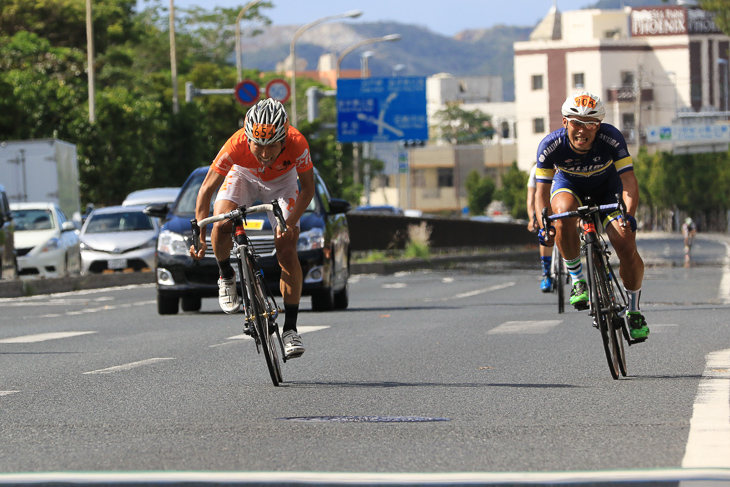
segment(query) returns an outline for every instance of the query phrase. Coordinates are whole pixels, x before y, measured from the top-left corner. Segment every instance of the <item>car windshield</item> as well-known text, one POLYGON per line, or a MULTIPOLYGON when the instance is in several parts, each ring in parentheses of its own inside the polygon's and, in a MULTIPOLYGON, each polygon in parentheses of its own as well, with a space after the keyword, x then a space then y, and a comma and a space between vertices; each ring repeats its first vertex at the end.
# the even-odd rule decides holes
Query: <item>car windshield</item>
POLYGON ((13 212, 13 219, 16 231, 49 230, 54 228, 54 223, 51 211, 42 209, 30 209, 26 210, 17 210, 13 212))
POLYGON ((113 232, 137 231, 152 230, 154 229, 151 219, 140 211, 128 212, 111 213, 92 215, 86 226, 85 233, 90 234, 113 232))
MULTIPOLYGON (((191 215, 195 213, 195 209, 198 192, 205 178, 206 174, 204 171, 190 179, 181 192, 181 194, 174 210, 174 215, 191 215)), ((316 210, 316 205, 315 198, 313 198, 305 211, 312 212, 316 210)), ((212 214, 214 201, 213 199, 208 213, 212 214)), ((256 204, 261 203, 259 200, 256 204)))

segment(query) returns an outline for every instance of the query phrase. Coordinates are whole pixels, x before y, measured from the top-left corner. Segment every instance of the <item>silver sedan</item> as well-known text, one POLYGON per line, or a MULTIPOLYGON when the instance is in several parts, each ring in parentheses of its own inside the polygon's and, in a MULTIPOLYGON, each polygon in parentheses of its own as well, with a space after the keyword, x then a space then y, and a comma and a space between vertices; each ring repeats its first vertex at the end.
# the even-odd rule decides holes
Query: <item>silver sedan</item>
POLYGON ((155 268, 155 255, 156 241, 159 230, 157 221, 143 213, 144 206, 115 206, 95 209, 86 219, 80 233, 82 268, 83 274, 143 271, 150 271, 155 268))

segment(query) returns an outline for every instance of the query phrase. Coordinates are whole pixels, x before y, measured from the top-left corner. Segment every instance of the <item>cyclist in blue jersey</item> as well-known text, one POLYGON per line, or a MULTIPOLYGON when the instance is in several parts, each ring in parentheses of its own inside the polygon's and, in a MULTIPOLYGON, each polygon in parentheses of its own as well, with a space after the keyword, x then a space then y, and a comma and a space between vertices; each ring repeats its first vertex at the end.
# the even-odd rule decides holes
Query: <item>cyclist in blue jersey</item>
MULTIPOLYGON (((602 122, 605 116, 605 108, 599 97, 584 91, 568 96, 561 109, 563 127, 547 135, 539 145, 537 153, 536 188, 536 209, 548 208, 549 214, 571 211, 583 205, 583 199, 589 195, 595 204, 615 204, 615 194, 621 193, 627 208, 626 222, 621 218, 618 211, 601 213, 603 226, 620 261, 619 273, 628 297, 627 316, 632 339, 647 338, 649 330, 639 305, 645 265, 636 248, 636 221, 634 217, 639 201, 639 189, 632 162, 624 137, 616 127, 602 122)), ((559 219, 546 231, 542 227, 538 233, 542 245, 551 245, 556 242, 571 276, 572 284, 570 303, 577 309, 588 309, 588 291, 580 259, 580 245, 577 233, 576 218, 559 219)))

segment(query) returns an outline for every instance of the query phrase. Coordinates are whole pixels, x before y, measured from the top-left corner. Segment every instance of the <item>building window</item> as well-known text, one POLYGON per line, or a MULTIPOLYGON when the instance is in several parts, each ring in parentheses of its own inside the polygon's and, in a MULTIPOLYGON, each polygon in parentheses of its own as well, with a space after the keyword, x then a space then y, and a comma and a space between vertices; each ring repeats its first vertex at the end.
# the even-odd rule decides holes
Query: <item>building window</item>
POLYGON ((629 131, 634 129, 635 127, 635 117, 634 113, 623 113, 622 116, 622 127, 624 131, 629 131))
POLYGON ((584 88, 584 73, 574 73, 573 76, 573 87, 576 88, 584 88))
POLYGON ((622 71, 621 74, 621 86, 624 87, 634 87, 634 72, 632 71, 622 71))
POLYGON ((545 131, 545 123, 543 118, 536 118, 534 119, 533 120, 533 133, 544 133, 545 131))
POLYGON ((532 90, 534 91, 543 89, 543 76, 541 75, 533 75, 532 78, 532 90))
POLYGON ((452 187, 454 186, 453 182, 454 178, 454 168, 437 168, 438 182, 438 187, 452 187))
POLYGON ((506 121, 502 121, 500 125, 500 137, 504 139, 506 139, 510 137, 510 126, 508 122, 506 121))

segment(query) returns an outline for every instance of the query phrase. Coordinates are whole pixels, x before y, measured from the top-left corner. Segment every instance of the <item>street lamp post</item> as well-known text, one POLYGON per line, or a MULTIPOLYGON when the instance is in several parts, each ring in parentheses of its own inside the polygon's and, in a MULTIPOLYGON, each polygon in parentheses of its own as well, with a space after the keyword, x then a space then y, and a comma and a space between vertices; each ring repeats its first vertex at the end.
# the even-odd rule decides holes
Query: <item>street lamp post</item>
POLYGON ((291 84, 291 111, 290 118, 292 126, 296 126, 298 121, 297 117, 296 102, 297 104, 296 89, 296 54, 295 47, 297 39, 307 30, 317 25, 326 21, 343 18, 356 18, 362 15, 362 11, 358 10, 354 10, 341 14, 324 17, 306 24, 298 29, 295 33, 290 43, 290 57, 292 65, 291 84))
POLYGON ((348 47, 338 56, 336 66, 336 77, 339 78, 340 70, 340 66, 342 61, 345 56, 354 50, 365 45, 374 43, 390 41, 396 41, 401 39, 401 36, 398 34, 390 34, 382 37, 365 39, 355 44, 348 47))
POLYGON ((237 80, 239 84, 242 80, 242 51, 240 27, 240 23, 243 16, 249 9, 262 1, 263 0, 253 0, 243 7, 243 8, 239 13, 237 17, 235 29, 236 64, 237 68, 237 80))

